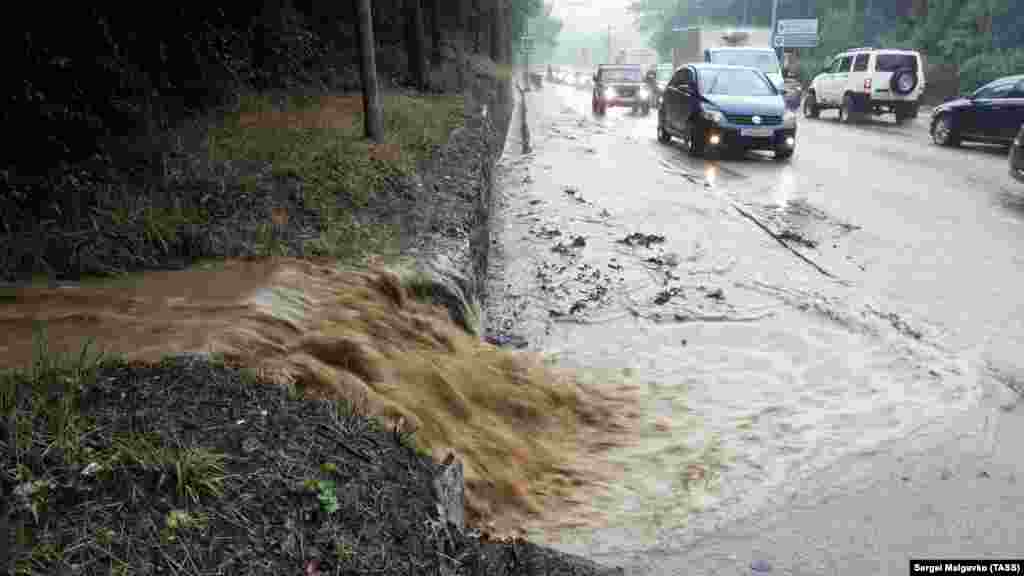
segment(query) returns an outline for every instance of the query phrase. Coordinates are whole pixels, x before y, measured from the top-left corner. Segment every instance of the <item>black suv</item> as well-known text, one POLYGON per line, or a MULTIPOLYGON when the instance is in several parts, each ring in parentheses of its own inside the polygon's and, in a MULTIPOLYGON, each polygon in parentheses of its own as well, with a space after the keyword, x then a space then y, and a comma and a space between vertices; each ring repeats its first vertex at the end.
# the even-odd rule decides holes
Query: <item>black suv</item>
POLYGON ((608 107, 631 107, 635 113, 641 109, 646 116, 650 111, 650 92, 645 82, 644 73, 641 65, 600 65, 594 76, 594 85, 592 95, 592 108, 594 115, 604 115, 608 107))

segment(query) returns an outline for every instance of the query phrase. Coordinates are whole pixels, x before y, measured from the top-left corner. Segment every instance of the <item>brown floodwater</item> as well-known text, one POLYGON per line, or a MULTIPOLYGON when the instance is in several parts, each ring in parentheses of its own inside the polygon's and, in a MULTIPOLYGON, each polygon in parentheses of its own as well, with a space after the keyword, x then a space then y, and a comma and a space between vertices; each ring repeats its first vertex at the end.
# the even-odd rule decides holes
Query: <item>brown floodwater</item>
POLYGON ((154 360, 164 355, 202 350, 212 333, 236 324, 253 312, 253 304, 246 299, 267 284, 281 264, 271 260, 231 260, 180 271, 161 271, 133 274, 103 282, 93 281, 79 285, 58 287, 32 286, 5 289, 0 299, 0 327, 5 333, 0 350, 0 368, 22 367, 31 361, 34 350, 34 336, 38 327, 44 326, 50 350, 78 353, 86 342, 92 340, 94 348, 121 355, 129 359, 154 360))

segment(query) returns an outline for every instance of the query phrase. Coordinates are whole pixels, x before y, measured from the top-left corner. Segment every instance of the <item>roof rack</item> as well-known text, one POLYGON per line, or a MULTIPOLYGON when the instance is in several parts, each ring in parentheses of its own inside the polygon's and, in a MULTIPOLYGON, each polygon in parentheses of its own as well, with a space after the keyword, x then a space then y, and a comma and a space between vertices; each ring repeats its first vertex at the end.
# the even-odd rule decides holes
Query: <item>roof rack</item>
POLYGON ((850 48, 846 50, 848 52, 853 51, 874 50, 876 49, 872 46, 864 46, 862 47, 858 47, 850 48))

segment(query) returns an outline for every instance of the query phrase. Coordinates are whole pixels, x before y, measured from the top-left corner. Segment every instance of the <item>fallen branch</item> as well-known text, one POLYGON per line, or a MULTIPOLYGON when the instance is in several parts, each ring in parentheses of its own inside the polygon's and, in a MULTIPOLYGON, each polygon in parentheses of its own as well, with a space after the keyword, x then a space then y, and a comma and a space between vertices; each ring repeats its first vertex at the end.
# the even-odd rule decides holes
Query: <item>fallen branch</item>
POLYGON ((754 216, 741 208, 735 204, 732 204, 732 207, 743 216, 753 222, 782 246, 793 254, 813 267, 822 274, 833 279, 838 279, 837 277, 819 265, 796 250, 788 244, 777 234, 771 230, 764 224, 754 216))

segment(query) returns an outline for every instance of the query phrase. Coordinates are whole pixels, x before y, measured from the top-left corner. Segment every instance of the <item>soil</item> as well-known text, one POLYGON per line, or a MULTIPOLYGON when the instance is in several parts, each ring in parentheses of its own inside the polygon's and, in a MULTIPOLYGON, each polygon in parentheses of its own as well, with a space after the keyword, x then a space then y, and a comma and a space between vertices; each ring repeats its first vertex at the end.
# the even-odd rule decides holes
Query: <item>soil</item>
POLYGON ((79 410, 90 431, 81 441, 89 456, 79 459, 40 444, 22 456, 21 467, 50 485, 37 509, 38 519, 21 498, 10 497, 26 478, 15 479, 8 434, 3 435, 0 477, 6 520, 1 526, 21 535, 0 534, 1 541, 14 543, 10 559, 20 574, 116 574, 126 567, 139 574, 215 573, 222 574, 614 574, 592 563, 517 540, 493 541, 440 522, 432 482, 441 467, 412 448, 409 436, 386 430, 332 402, 298 399, 279 386, 262 383, 250 373, 196 357, 178 356, 153 364, 106 363, 100 367, 96 380, 81 390, 79 410), (126 438, 142 436, 156 447, 204 450, 223 456, 218 493, 211 490, 190 498, 177 489, 174 470, 101 457, 126 438))

